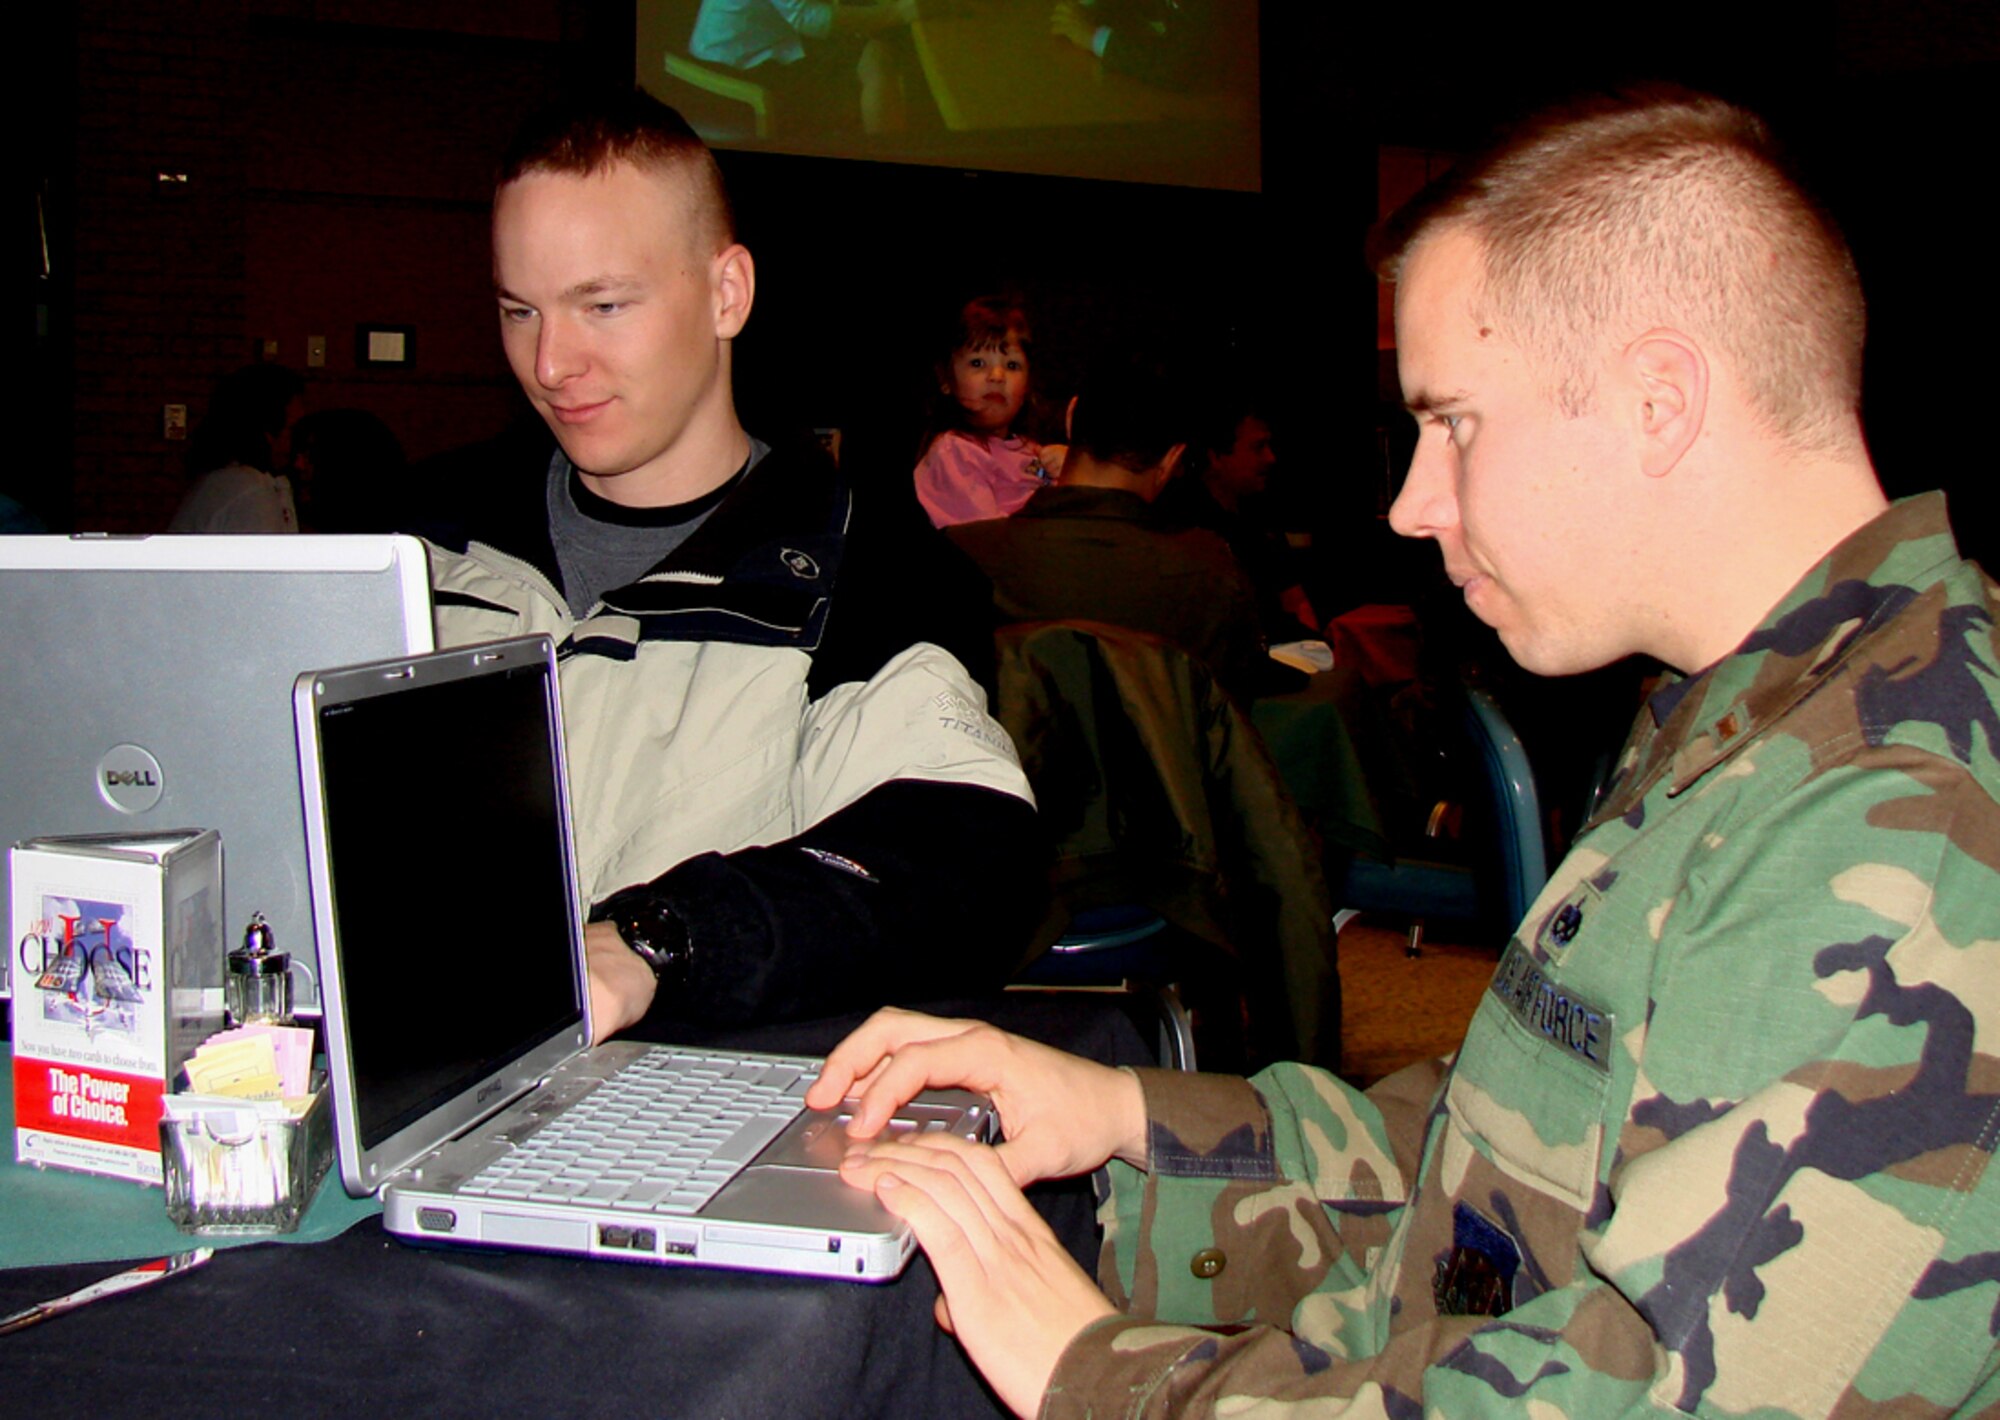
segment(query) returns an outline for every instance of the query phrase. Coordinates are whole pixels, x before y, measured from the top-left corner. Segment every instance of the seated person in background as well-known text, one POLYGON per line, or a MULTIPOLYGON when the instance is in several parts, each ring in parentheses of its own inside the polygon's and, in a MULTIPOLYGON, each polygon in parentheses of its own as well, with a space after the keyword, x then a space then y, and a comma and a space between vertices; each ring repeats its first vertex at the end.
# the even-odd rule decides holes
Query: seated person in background
POLYGON ((1044 449, 1016 428, 1030 402, 1032 336, 1021 304, 1002 295, 972 299, 958 312, 946 338, 940 341, 933 372, 936 386, 920 459, 913 474, 918 500, 937 527, 1011 515, 1061 471, 1061 448, 1044 449))
POLYGON ((168 532, 211 533, 296 533, 299 529, 294 493, 285 472, 290 464, 290 433, 304 413, 304 385, 298 374, 279 364, 254 364, 235 371, 218 382, 207 413, 188 444, 187 466, 194 480, 168 525, 168 532))
POLYGON ((688 46, 693 58, 746 71, 763 66, 798 66, 810 82, 823 69, 852 70, 860 85, 860 116, 866 133, 900 132, 907 124, 902 63, 884 41, 889 32, 911 25, 918 17, 917 0, 885 0, 870 4, 842 4, 835 0, 703 0, 688 46), (814 40, 816 48, 810 51, 803 40, 814 40))
POLYGON ((850 1154, 846 1174, 914 1224, 945 1292, 938 1314, 1020 1415, 1698 1416, 1992 1415, 2000 1404, 2000 1170, 1991 1166, 2000 1108, 2000 589, 1958 553, 1937 494, 1886 504, 1859 427, 1862 294, 1845 242, 1781 167, 1761 122, 1715 99, 1659 91, 1553 114, 1452 175, 1390 231, 1401 383, 1421 437, 1390 520, 1402 534, 1434 539, 1469 604, 1528 670, 1559 675, 1646 653, 1682 673, 1642 713, 1610 796, 1519 927, 1454 1059, 1393 1075, 1365 1095, 1296 1065, 1242 1079, 1104 1069, 979 1028, 886 1013, 837 1049, 806 1102, 826 1107, 863 1085, 851 1133, 867 1139, 921 1086, 967 1085, 993 1095, 1008 1139, 998 1150, 908 1135, 850 1154), (1023 1203, 1018 1184, 1106 1164, 1112 1183, 1100 1293, 1023 1203))
POLYGON ((1172 642, 1205 663, 1230 693, 1246 700, 1273 669, 1258 628, 1253 591, 1221 539, 1202 529, 1174 527, 1160 519, 1153 504, 1181 467, 1184 396, 1154 370, 1129 365, 1092 379, 1070 407, 1068 451, 1060 484, 1039 490, 1011 517, 957 524, 947 534, 983 571, 992 584, 995 611, 1001 622, 1087 619, 1144 631, 1172 642))
POLYGON ((1271 473, 1277 462, 1271 426, 1246 393, 1225 386, 1205 406, 1192 428, 1188 459, 1191 474, 1179 482, 1162 503, 1163 515, 1216 533, 1226 542, 1255 587, 1265 632, 1273 643, 1319 636, 1321 626, 1302 586, 1299 559, 1282 535, 1256 521, 1254 509, 1267 491, 1271 473))
POLYGON ((593 1018, 599 1038, 640 1022, 734 1023, 996 987, 1025 945, 1041 870, 1029 791, 1005 732, 986 714, 983 692, 940 640, 991 656, 984 626, 947 624, 911 568, 921 563, 810 443, 771 447, 741 427, 731 391, 732 342, 752 311, 754 264, 738 242, 715 160, 674 111, 640 93, 559 106, 527 125, 505 160, 493 210, 493 258, 501 339, 514 374, 561 446, 544 470, 490 485, 482 506, 462 510, 467 540, 431 556, 441 646, 544 631, 559 643, 580 886, 595 908, 587 935, 593 1018))
POLYGON ((387 533, 411 527, 416 520, 404 451, 395 434, 380 417, 359 408, 316 411, 299 420, 293 431, 292 442, 302 522, 307 530, 318 533, 387 533))

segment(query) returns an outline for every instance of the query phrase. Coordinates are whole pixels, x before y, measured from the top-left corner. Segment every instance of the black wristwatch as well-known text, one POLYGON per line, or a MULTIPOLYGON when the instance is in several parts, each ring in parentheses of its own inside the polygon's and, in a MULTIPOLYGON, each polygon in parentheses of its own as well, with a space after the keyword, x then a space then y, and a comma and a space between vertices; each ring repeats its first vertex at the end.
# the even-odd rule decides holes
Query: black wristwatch
POLYGON ((650 967, 661 987, 675 988, 684 986, 689 979, 692 952, 686 926, 663 898, 654 893, 650 886, 642 885, 621 890, 603 901, 591 914, 593 920, 609 920, 627 946, 650 967))

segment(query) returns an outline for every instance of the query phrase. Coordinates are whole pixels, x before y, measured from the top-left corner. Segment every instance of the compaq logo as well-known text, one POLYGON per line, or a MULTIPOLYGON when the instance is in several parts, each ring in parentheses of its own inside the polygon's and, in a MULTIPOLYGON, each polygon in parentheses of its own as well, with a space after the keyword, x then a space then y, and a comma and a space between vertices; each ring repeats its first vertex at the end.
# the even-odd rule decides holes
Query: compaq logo
POLYGON ((126 814, 144 813, 159 804, 165 792, 166 775, 158 760, 147 750, 135 744, 125 743, 114 747, 101 756, 94 768, 96 789, 100 797, 112 808, 126 814))

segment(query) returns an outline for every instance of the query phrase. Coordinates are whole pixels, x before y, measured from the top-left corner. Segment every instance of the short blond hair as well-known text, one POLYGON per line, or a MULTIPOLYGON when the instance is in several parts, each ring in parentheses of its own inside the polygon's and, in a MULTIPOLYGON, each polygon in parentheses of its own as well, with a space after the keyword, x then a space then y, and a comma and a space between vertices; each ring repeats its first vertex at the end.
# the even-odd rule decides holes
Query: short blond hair
POLYGON ((1799 447, 1825 447, 1847 438, 1859 403, 1866 312, 1851 253, 1831 219, 1800 185, 1760 118, 1721 100, 1689 91, 1656 89, 1566 106, 1531 119, 1485 154, 1459 165, 1384 225, 1374 242, 1376 272, 1392 282, 1415 247, 1443 230, 1463 230, 1480 241, 1485 267, 1479 307, 1544 365, 1554 400, 1572 416, 1592 407, 1594 365, 1606 343, 1661 326, 1684 330, 1729 358, 1756 413, 1774 434, 1799 447))
POLYGON ((737 240, 733 209, 714 155, 678 111, 642 90, 568 94, 535 113, 518 130, 500 164, 495 191, 536 172, 583 177, 605 174, 621 162, 682 181, 690 231, 719 250, 737 240))

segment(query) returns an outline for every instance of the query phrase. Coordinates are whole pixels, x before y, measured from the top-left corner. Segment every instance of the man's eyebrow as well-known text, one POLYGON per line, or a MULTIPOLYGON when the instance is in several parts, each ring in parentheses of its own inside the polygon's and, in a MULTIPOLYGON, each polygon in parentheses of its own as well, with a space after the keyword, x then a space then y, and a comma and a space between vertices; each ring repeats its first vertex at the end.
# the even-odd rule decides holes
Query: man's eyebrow
MULTIPOLYGON (((560 293, 560 299, 570 301, 585 300, 610 293, 626 292, 642 287, 643 283, 637 276, 606 275, 591 278, 575 283, 560 293)), ((496 298, 524 305, 531 304, 496 281, 495 290, 496 298)))
POLYGON ((1420 389, 1405 398, 1405 408, 1414 415, 1431 413, 1461 405, 1470 398, 1470 392, 1462 389, 1442 394, 1420 389))
POLYGON ((603 295, 630 291, 642 285, 641 279, 637 276, 619 275, 604 275, 587 279, 573 284, 562 292, 563 298, 571 300, 585 300, 603 295))

